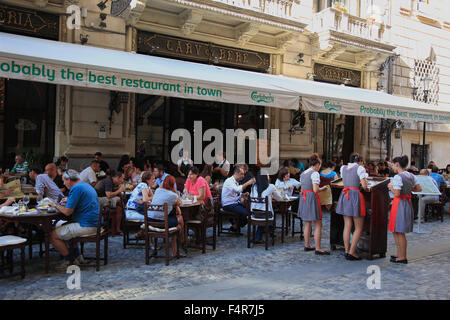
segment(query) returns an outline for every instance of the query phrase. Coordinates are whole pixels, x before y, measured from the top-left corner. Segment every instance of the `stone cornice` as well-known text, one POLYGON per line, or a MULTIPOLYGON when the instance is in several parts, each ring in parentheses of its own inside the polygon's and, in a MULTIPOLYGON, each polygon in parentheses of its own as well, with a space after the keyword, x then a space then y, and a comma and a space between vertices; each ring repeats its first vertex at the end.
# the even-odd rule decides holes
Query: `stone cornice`
POLYGON ((299 32, 303 32, 308 24, 294 21, 289 19, 285 19, 267 14, 244 9, 240 8, 236 8, 236 10, 232 10, 221 4, 217 3, 205 4, 205 1, 187 0, 166 0, 167 2, 176 3, 180 4, 184 6, 213 12, 224 15, 231 16, 236 18, 268 25, 288 30, 299 32))

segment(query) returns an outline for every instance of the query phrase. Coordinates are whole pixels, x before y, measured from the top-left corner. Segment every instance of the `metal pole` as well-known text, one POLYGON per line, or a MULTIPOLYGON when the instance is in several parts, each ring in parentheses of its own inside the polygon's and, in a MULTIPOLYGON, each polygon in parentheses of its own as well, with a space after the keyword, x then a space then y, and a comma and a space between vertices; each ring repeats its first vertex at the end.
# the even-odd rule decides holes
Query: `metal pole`
POLYGON ((424 122, 423 125, 423 135, 422 152, 422 168, 425 168, 425 144, 426 128, 426 122, 424 122))

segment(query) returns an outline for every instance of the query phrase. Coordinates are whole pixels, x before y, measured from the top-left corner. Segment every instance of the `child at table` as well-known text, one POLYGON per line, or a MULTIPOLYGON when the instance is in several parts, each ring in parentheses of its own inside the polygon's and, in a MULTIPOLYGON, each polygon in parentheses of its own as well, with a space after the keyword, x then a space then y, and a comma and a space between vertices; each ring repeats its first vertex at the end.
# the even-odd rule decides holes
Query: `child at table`
POLYGON ((391 209, 389 219, 388 230, 392 232, 394 237, 397 249, 397 256, 391 256, 391 262, 396 263, 408 264, 406 255, 407 251, 407 242, 405 234, 413 231, 414 213, 411 202, 411 191, 420 192, 422 189, 418 182, 416 176, 406 170, 408 163, 408 156, 404 155, 405 156, 393 158, 393 169, 396 174, 391 182, 388 186, 389 190, 394 194, 394 198, 391 209))

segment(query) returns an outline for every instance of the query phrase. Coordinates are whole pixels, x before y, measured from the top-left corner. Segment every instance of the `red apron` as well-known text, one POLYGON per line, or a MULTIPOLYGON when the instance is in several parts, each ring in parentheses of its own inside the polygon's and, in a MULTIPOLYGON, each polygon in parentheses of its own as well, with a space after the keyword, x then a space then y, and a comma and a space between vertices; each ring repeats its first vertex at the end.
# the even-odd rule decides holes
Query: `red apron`
POLYGON ((360 214, 361 216, 365 216, 366 215, 365 202, 363 194, 361 193, 359 188, 355 187, 344 187, 343 191, 341 192, 345 195, 346 193, 347 197, 347 200, 349 200, 349 190, 358 190, 360 197, 360 201, 361 209, 360 214))
MULTIPOLYGON (((303 195, 303 201, 306 201, 306 193, 310 193, 315 191, 311 190, 309 190, 303 191, 303 190, 300 192, 300 196, 303 195)), ((322 219, 322 211, 321 206, 320 199, 317 193, 316 195, 315 193, 318 203, 320 215, 320 219, 322 219)))
POLYGON ((406 194, 408 195, 401 195, 398 197, 394 197, 390 213, 389 220, 388 230, 392 232, 395 232, 396 219, 398 208, 401 199, 402 200, 408 199, 408 202, 411 202, 411 194, 406 194))

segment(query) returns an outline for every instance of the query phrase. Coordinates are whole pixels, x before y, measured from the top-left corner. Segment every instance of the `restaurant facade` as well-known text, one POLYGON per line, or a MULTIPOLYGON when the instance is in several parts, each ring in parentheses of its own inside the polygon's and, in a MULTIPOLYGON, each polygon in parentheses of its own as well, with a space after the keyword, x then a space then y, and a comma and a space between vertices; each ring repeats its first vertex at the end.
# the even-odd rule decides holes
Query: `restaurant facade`
MULTIPOLYGON (((199 1, 176 0, 132 1, 133 8, 128 8, 119 16, 111 13, 111 5, 128 1, 0 1, 0 32, 31 37, 38 46, 52 48, 46 40, 56 40, 62 43, 75 44, 79 47, 61 47, 61 52, 73 52, 70 62, 76 62, 77 54, 82 55, 86 65, 94 62, 85 59, 104 52, 91 50, 87 47, 103 48, 106 55, 95 64, 109 72, 100 73, 80 70, 81 56, 77 65, 49 63, 49 70, 40 69, 40 75, 48 75, 43 81, 34 76, 31 63, 30 75, 15 76, 11 59, 0 61, 11 77, 0 78, 0 136, 0 158, 9 163, 14 152, 34 152, 35 157, 52 158, 64 155, 70 158, 70 166, 76 169, 85 167, 96 151, 101 151, 113 167, 123 154, 134 155, 138 152, 153 159, 169 159, 171 146, 170 135, 176 128, 185 128, 193 132, 193 121, 202 121, 204 131, 210 128, 275 129, 280 129, 280 157, 305 159, 314 151, 329 159, 333 156, 347 157, 353 151, 358 151, 368 159, 384 158, 390 148, 390 154, 398 154, 397 124, 402 130, 402 149, 408 155, 408 146, 421 143, 415 138, 421 131, 421 121, 394 122, 388 137, 383 131, 390 116, 364 110, 363 106, 346 106, 345 100, 359 102, 358 94, 367 94, 355 88, 383 91, 410 99, 412 87, 400 76, 406 73, 402 58, 406 51, 397 49, 395 30, 400 29, 404 22, 392 22, 402 8, 387 0, 380 5, 382 12, 370 8, 370 1, 349 1, 345 10, 328 1, 235 1, 221 0, 199 1), (148 74, 160 67, 160 75, 172 75, 171 81, 156 77, 137 77, 137 73, 148 74), (234 71, 237 78, 251 80, 255 71, 260 76, 254 83, 233 83, 234 71), (269 101, 259 102, 248 98, 247 90, 269 101), (273 96, 250 89, 252 85, 256 88, 269 90, 273 96), (290 78, 308 79, 297 84, 288 83, 290 78), (59 78, 52 80, 51 68, 59 71, 59 78), (73 19, 76 8, 80 8, 80 20, 73 19), (196 82, 180 81, 188 78, 189 74, 196 82)), ((427 141, 432 158, 441 166, 447 161, 439 146, 450 138, 448 127, 436 114, 434 124, 429 124, 427 141)), ((432 102, 449 109, 448 90, 444 59, 450 55, 441 50, 434 56, 440 68, 438 99, 432 102)), ((449 31, 444 22, 435 43, 449 31)), ((20 56, 14 62, 20 67, 20 56)), ((392 119, 402 118, 396 114, 392 119)))

